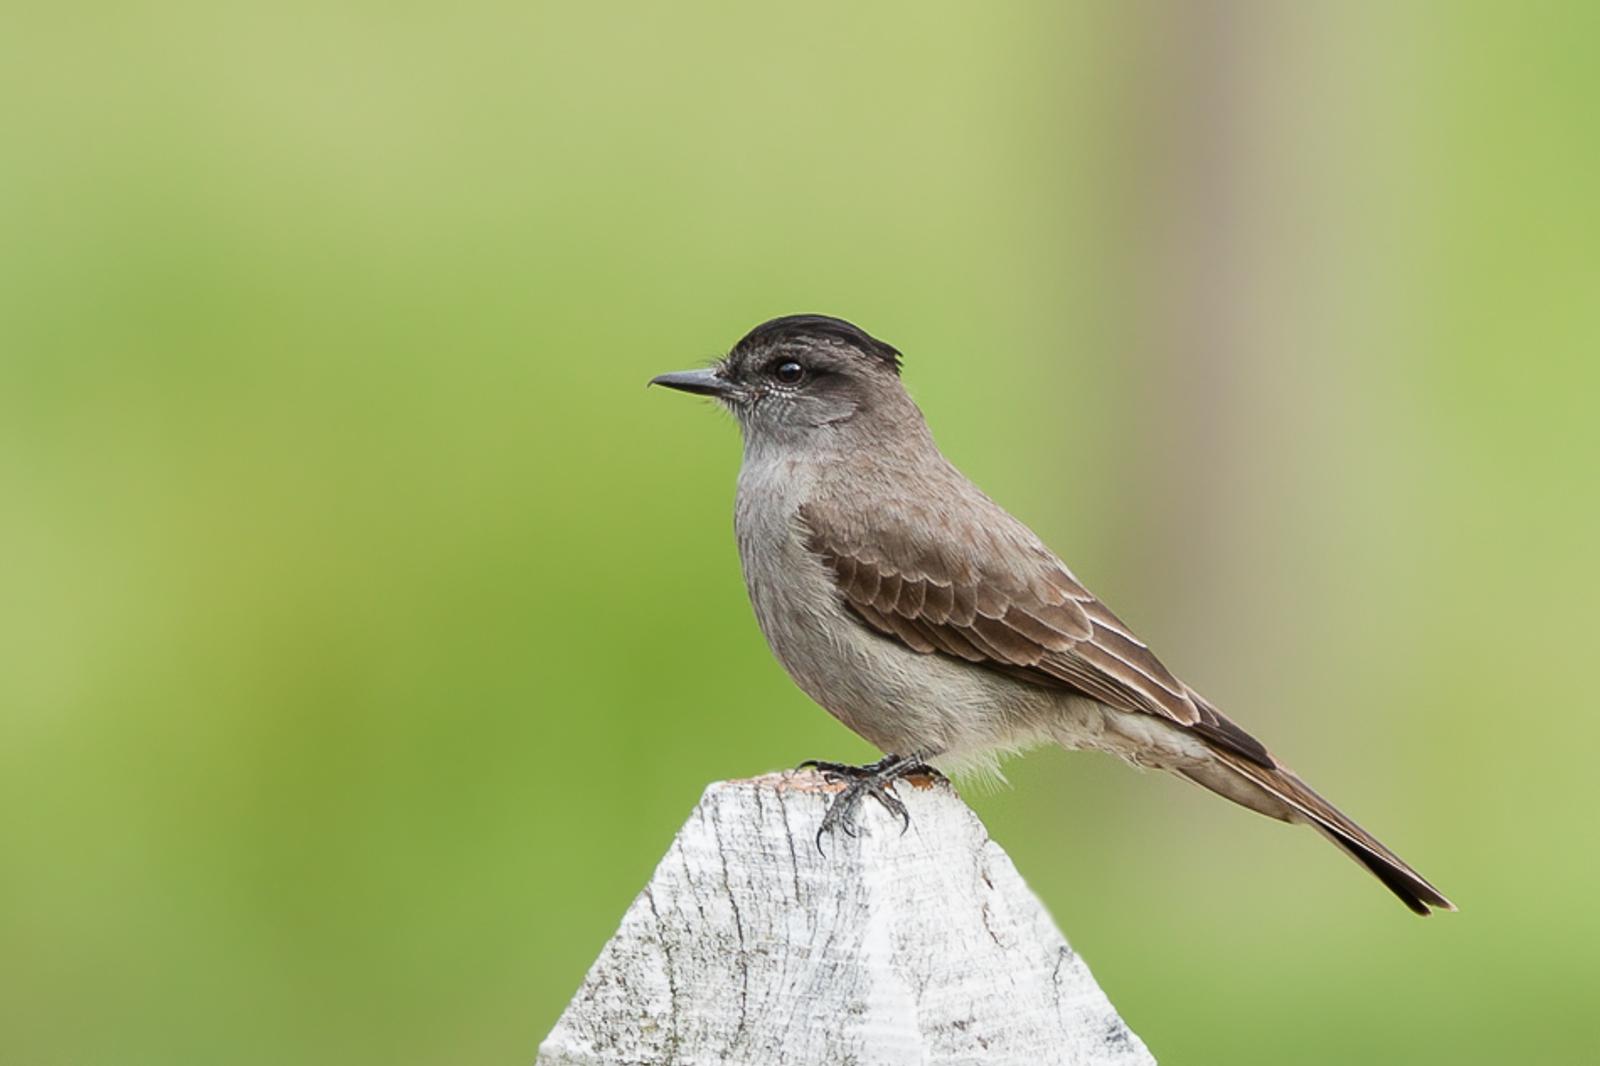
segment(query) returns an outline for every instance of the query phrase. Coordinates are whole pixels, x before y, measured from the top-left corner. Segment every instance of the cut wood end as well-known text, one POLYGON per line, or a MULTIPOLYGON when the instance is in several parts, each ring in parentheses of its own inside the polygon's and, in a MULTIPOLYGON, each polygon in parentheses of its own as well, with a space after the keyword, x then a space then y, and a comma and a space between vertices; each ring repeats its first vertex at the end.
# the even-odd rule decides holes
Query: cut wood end
POLYGON ((943 779, 925 779, 899 793, 911 816, 910 828, 869 802, 860 810, 859 836, 834 835, 824 855, 813 841, 837 785, 808 769, 711 784, 540 1051, 540 1066, 737 1062, 1007 1063, 1145 1066, 1155 1060, 1122 1020, 981 822, 943 779))

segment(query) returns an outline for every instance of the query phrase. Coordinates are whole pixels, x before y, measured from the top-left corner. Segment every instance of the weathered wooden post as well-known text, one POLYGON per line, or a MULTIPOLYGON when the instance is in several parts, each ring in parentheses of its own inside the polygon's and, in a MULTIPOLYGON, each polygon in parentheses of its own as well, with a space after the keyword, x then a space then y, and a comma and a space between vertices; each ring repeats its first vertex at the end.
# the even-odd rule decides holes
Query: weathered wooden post
POLYGON ((843 1063, 878 1064, 1146 1064, 1154 1061, 1140 1040, 1127 1028, 998 845, 950 786, 897 787, 913 818, 908 831, 869 800, 861 812, 859 837, 832 835, 821 856, 812 842, 833 788, 814 773, 786 773, 711 784, 540 1050, 538 1066, 606 1064, 843 1063))

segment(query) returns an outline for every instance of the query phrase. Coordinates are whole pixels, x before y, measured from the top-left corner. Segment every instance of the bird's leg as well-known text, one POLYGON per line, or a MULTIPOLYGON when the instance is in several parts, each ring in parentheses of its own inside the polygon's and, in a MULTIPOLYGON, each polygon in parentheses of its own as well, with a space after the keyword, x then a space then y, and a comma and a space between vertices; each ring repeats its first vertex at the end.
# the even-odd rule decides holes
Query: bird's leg
POLYGON ((905 806, 892 792, 894 781, 917 774, 940 777, 939 771, 925 763, 927 756, 920 754, 906 755, 889 755, 875 763, 861 766, 814 760, 803 762, 797 769, 817 769, 829 784, 844 783, 845 787, 834 798, 825 814, 816 838, 817 850, 822 854, 822 838, 837 827, 850 836, 856 836, 855 825, 859 805, 866 796, 876 799, 888 812, 902 820, 902 834, 909 828, 910 816, 905 806))

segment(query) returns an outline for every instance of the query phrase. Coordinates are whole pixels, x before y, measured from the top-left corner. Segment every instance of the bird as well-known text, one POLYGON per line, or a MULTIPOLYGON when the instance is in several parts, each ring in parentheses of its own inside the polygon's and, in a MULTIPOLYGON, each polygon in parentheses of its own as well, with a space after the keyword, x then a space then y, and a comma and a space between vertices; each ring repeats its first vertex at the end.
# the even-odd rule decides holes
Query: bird
POLYGON ((837 828, 853 834, 861 803, 869 796, 909 823, 892 785, 907 776, 994 766, 1000 756, 1045 744, 1108 753, 1138 767, 1170 772, 1269 818, 1309 825, 1363 866, 1416 914, 1457 909, 1438 889, 1381 842, 1313 790, 1264 745, 1176 675, 1025 525, 992 500, 945 458, 902 380, 902 352, 846 320, 817 313, 772 318, 751 330, 710 367, 655 376, 649 384, 712 398, 734 415, 744 445, 733 510, 741 569, 760 630, 797 687, 885 756, 865 767, 815 760, 805 762, 842 786, 824 815, 816 842, 837 828))

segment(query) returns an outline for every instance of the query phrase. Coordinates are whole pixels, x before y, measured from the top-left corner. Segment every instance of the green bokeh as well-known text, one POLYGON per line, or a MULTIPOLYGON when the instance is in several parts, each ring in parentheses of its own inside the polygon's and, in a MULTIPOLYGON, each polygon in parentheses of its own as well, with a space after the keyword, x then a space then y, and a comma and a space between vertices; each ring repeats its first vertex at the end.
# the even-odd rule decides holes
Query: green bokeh
POLYGON ((1600 511, 1600 136, 1594 5, 566 5, 12 5, 0 49, 0 1062, 30 1065, 526 1062, 707 781, 869 750, 794 690, 765 650, 745 603, 729 531, 736 430, 706 405, 641 388, 651 373, 703 363, 761 318, 811 309, 849 316, 908 352, 906 377, 951 457, 1048 539, 1184 673, 1437 881, 1464 913, 1418 922, 1323 843, 1094 757, 1043 751, 1008 766, 1013 789, 967 791, 1140 1035, 1170 1063, 1577 1062, 1599 1055, 1593 667, 1600 511))

